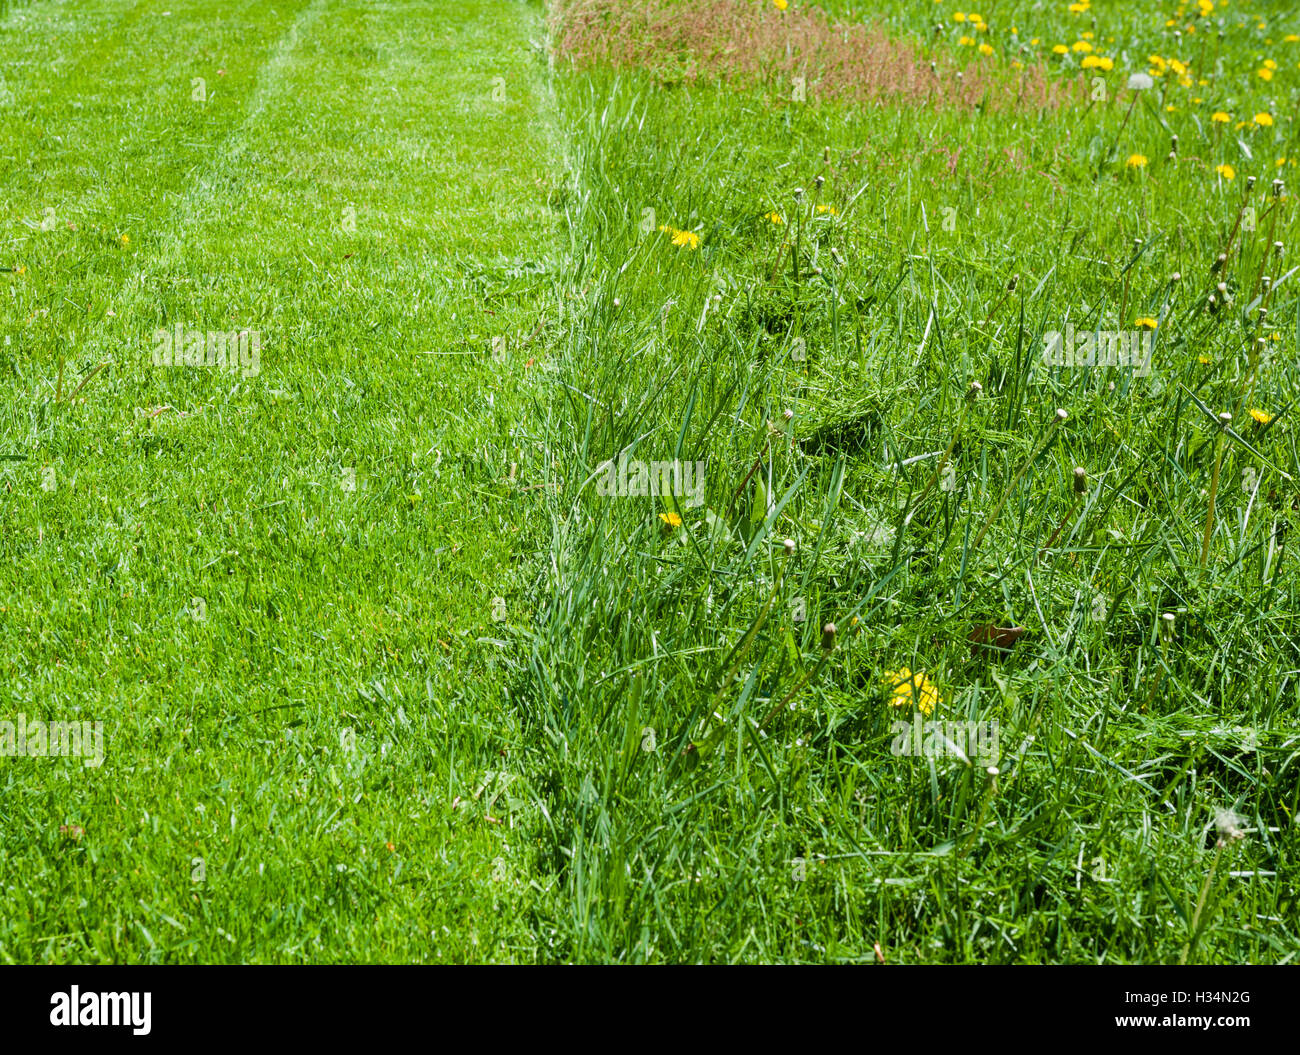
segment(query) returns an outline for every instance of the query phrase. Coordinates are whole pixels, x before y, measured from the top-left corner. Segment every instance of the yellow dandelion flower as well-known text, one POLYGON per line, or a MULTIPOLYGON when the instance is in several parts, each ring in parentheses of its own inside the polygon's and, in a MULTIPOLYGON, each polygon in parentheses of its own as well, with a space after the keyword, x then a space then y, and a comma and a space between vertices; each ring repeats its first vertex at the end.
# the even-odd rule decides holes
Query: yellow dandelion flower
POLYGON ((25 275, 27 272, 27 268, 23 265, 16 265, 13 270, 16 274, 21 275, 25 275))
POLYGON ((1211 121, 1214 123, 1228 123, 1231 119, 1228 113, 1221 111, 1215 111, 1211 116, 1211 121))
POLYGON ((1144 155, 1135 153, 1129 156, 1126 161, 1126 168, 1142 168, 1146 166, 1148 162, 1148 158, 1144 155))
POLYGON ((1268 59, 1263 62, 1264 67, 1274 71, 1278 70, 1278 64, 1274 60, 1268 59))
POLYGON ((773 225, 782 225, 786 224, 784 220, 777 212, 773 211, 766 214, 764 218, 768 219, 773 225))
POLYGON ((953 18, 955 22, 962 23, 967 22, 967 15, 964 13, 959 11, 954 13, 953 18))
POLYGON ((682 526, 682 519, 679 514, 672 512, 658 514, 659 518, 665 525, 668 529, 674 529, 682 526))
POLYGON ((1087 53, 1093 50, 1092 44, 1085 40, 1081 40, 1075 42, 1071 47, 1071 51, 1078 52, 1087 53))
POLYGON ((994 51, 993 47, 986 43, 981 43, 978 49, 980 53, 986 56, 992 55, 994 51))
POLYGON ((788 7, 788 0, 773 0, 774 6, 781 11, 785 11, 788 7))
POLYGON ((129 235, 124 233, 120 235, 119 239, 120 243, 124 248, 130 245, 130 239, 129 235))
POLYGON ((1052 47, 1053 53, 1060 55, 1065 55, 1069 53, 1069 49, 1066 45, 1058 44, 1052 47))
POLYGON ((1257 72, 1257 76, 1266 82, 1272 80, 1274 75, 1272 70, 1265 68, 1260 68, 1257 72))
POLYGON ((1258 408, 1252 408, 1250 411, 1251 418, 1259 425, 1266 425, 1272 422, 1274 416, 1258 408))
POLYGON ((1231 164, 1224 163, 1216 166, 1215 169, 1216 173, 1225 179, 1230 181, 1235 179, 1235 170, 1231 164))
POLYGON ((1158 324, 1156 319, 1149 317, 1143 316, 1135 319, 1133 325, 1150 330, 1154 330, 1158 324))
POLYGON ((1289 43, 1293 43, 1300 42, 1300 35, 1294 34, 1288 34, 1283 39, 1284 42, 1289 43))
POLYGON ((680 230, 675 232, 672 238, 672 243, 677 246, 685 247, 692 250, 698 249, 701 242, 699 236, 689 231, 680 230))
POLYGON ((919 671, 914 674, 909 668, 904 667, 894 671, 887 671, 882 679, 890 688, 889 706, 897 708, 914 707, 927 717, 932 714, 942 699, 937 689, 924 673, 919 671))
POLYGON ((972 46, 974 42, 973 38, 964 35, 960 37, 958 42, 959 46, 972 46))
POLYGON ((1175 59, 1171 59, 1169 62, 1169 67, 1177 74, 1182 75, 1187 72, 1187 67, 1179 61, 1175 59))
POLYGON ((1254 122, 1257 126, 1264 127, 1270 127, 1274 124, 1272 116, 1265 112, 1254 114, 1254 122))
POLYGON ((1089 3, 1085 2, 1077 2, 1075 3, 1071 3, 1068 8, 1069 12, 1073 14, 1079 14, 1086 13, 1089 9, 1089 3))
POLYGON ((837 209, 833 205, 825 204, 819 204, 816 209, 817 214, 828 214, 833 216, 838 215, 837 209))
POLYGON ((1199 355, 1198 358, 1198 363, 1205 365, 1209 365, 1212 361, 1211 357, 1204 355, 1199 355))

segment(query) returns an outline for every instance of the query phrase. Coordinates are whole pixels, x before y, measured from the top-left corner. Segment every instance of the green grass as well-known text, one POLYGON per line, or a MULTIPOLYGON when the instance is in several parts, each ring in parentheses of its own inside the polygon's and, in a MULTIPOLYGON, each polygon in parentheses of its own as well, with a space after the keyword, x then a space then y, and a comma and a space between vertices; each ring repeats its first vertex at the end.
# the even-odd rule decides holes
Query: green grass
POLYGON ((19 6, 0 28, 0 51, 15 99, 3 117, 6 261, 27 269, 4 277, 0 431, 3 555, 4 715, 104 721, 107 760, 97 772, 72 759, 6 759, 0 777, 0 956, 9 960, 313 960, 532 958, 534 945, 516 909, 525 883, 510 849, 522 837, 514 790, 485 822, 484 773, 511 770, 519 729, 505 698, 491 599, 510 595, 516 561, 530 549, 531 445, 522 425, 536 388, 515 335, 533 330, 554 261, 554 222, 547 201, 555 164, 538 9, 511 4, 234 4, 216 21, 201 3, 19 6), (155 328, 261 331, 261 370, 255 377, 150 365, 155 328), (60 79, 8 73, 64 65, 60 79), (79 841, 59 834, 61 824, 85 829, 79 841), (491 338, 510 336, 497 362, 491 338))
MULTIPOLYGON (((564 470, 528 668, 536 769, 549 775, 552 819, 537 867, 558 879, 545 913, 556 955, 582 960, 874 961, 877 942, 890 962, 1282 962, 1295 958, 1297 577, 1293 553, 1297 462, 1289 407, 1297 395, 1295 285, 1279 284, 1263 331, 1277 350, 1249 389, 1246 350, 1257 333, 1251 302, 1267 239, 1295 239, 1294 198, 1266 214, 1273 157, 1294 153, 1295 71, 1289 71, 1268 127, 1216 137, 1209 121, 1178 118, 1183 163, 1164 163, 1171 117, 1144 101, 1126 124, 1113 76, 1109 103, 1056 118, 798 106, 782 84, 746 98, 708 89, 657 91, 636 76, 565 79, 561 92, 578 168, 570 221, 587 295, 566 326, 567 389, 546 430, 564 470), (997 779, 961 759, 894 757, 883 673, 905 666, 926 672, 942 692, 941 717, 1000 722, 1002 755, 997 779), (707 461, 707 507, 680 510, 686 527, 665 539, 655 497, 602 498, 583 485, 601 461, 627 449, 639 458, 707 461), (1152 379, 1042 366, 1042 332, 1074 325, 1129 330, 1139 314, 1161 318, 1152 379), (1238 242, 1223 275, 1237 294, 1233 310, 1201 312, 1210 265, 1235 222, 1247 173, 1256 173, 1257 230, 1238 242), (1234 413, 1244 440, 1227 443, 1209 567, 1199 561, 1216 440, 1189 394, 1234 413), (972 657, 967 635, 982 622, 1028 629, 1010 658, 972 657), (639 228, 644 211, 703 237, 697 252, 639 228), (1236 808, 1249 836, 1215 851, 1214 809, 1236 808), (889 466, 952 446, 952 489, 930 486, 937 458, 889 466), (836 651, 818 664, 824 621, 839 627, 836 651), (1087 467, 1090 491, 1074 511, 1073 467, 1087 467), (1280 415, 1268 429, 1250 427, 1250 406, 1280 415), (1214 178, 1221 157, 1239 168, 1233 185, 1214 178), (683 748, 718 744, 691 769, 683 748), (1144 172, 1125 168, 1130 152, 1155 159, 1144 172), (798 231, 799 272, 782 242, 798 231), (1175 614, 1172 641, 1157 631, 1164 612, 1175 614), (962 411, 972 380, 985 395, 962 411)), ((1236 105, 1266 109, 1248 85, 1236 105)))
MULTIPOLYGON (((507 3, 239 3, 219 24, 192 4, 15 4, 0 22, 4 204, 0 318, 0 567, 0 714, 105 721, 106 760, 0 759, 0 957, 7 961, 1042 962, 1293 962, 1296 954, 1300 578, 1294 556, 1300 470, 1291 405, 1300 395, 1300 287, 1290 274, 1256 315, 1260 275, 1288 276, 1298 230, 1293 192, 1273 204, 1269 180, 1294 171, 1300 27, 1266 4, 1227 7, 1221 66, 1174 42, 1156 6, 984 10, 992 38, 1072 42, 1091 24, 1115 62, 1104 101, 1052 115, 794 104, 787 86, 659 88, 644 74, 547 69, 540 7, 507 3), (999 722, 998 774, 960 758, 894 756, 886 671, 924 671, 943 697, 936 718, 999 722), (1151 378, 1040 362, 1045 331, 1131 328, 1140 315, 1159 319, 1151 378), (150 365, 153 330, 178 323, 197 330, 259 329, 262 371, 250 378, 150 365), (619 454, 706 463, 704 502, 598 494, 597 468, 619 454), (1161 85, 1130 109, 1123 82, 1154 52, 1191 61, 1204 86, 1161 85), (1005 658, 971 652, 971 628, 990 622, 1027 631, 1005 658), (1248 833, 1216 847, 1215 810, 1234 809, 1248 833), (1220 437, 1194 399, 1232 413, 1236 437, 1220 437), (1215 464, 1219 477, 1208 561, 1200 557, 1215 464), (659 225, 697 233, 699 249, 674 245, 659 225), (1219 279, 1234 302, 1203 310, 1219 279)), ((964 61, 1009 62, 961 48, 950 10, 903 0, 880 9, 889 30, 964 61)))

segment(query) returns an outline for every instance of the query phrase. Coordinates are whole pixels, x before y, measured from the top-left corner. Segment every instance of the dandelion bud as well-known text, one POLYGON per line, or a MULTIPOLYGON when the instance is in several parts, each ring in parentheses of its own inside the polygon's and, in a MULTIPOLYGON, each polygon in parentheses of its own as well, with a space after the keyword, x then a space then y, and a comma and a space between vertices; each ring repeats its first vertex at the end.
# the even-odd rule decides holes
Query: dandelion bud
POLYGON ((1280 257, 1282 254, 1284 247, 1282 241, 1276 241, 1272 244, 1276 255, 1280 257))
POLYGON ((1257 312, 1257 321, 1262 324, 1268 313, 1268 309, 1261 306, 1257 312))
POLYGON ((1171 150, 1167 156, 1167 160, 1172 162, 1177 160, 1177 156, 1175 151, 1171 150))
POLYGON ((822 635, 821 646, 823 650, 829 652, 835 647, 836 633, 836 628, 834 623, 828 623, 823 626, 822 635))
POLYGON ((1010 279, 1007 285, 1007 291, 1011 292, 1015 290, 1020 276, 1016 272, 1010 279))
POLYGON ((793 556, 796 546, 795 540, 786 538, 783 543, 783 547, 787 557, 793 556))
POLYGON ((823 270, 819 267, 815 267, 812 269, 812 273, 816 276, 820 276, 823 274, 823 270))
POLYGON ((1177 284, 1181 279, 1181 272, 1175 272, 1171 275, 1170 282, 1173 284, 1177 284))
POLYGON ((1220 427, 1226 429, 1232 420, 1232 416, 1230 412, 1224 411, 1218 417, 1220 427))
POLYGON ((1068 413, 1065 409, 1058 408, 1055 413, 1054 421, 1057 423, 1064 423, 1068 418, 1068 413))
POLYGON ((830 250, 831 255, 836 264, 840 266, 844 266, 844 260, 836 247, 832 247, 830 250))
POLYGON ((1212 272, 1216 272, 1222 269, 1226 263, 1227 257, 1226 253, 1219 253, 1211 269, 1212 272))
POLYGON ((1272 280, 1270 276, 1264 275, 1261 280, 1264 292, 1267 293, 1270 289, 1272 285, 1272 280))
POLYGON ((796 201, 800 200, 802 197, 804 192, 802 187, 794 187, 792 193, 796 201))
POLYGON ((1115 381, 1109 381, 1107 387, 1108 393, 1113 393, 1115 389, 1115 381))
POLYGON ((982 386, 980 382, 976 381, 972 381, 968 389, 966 397, 968 401, 973 402, 978 399, 982 392, 982 386))
POLYGON ((1284 189, 1284 181, 1279 178, 1272 181, 1272 187, 1273 197, 1277 198, 1280 197, 1284 189))
POLYGON ((819 190, 824 184, 825 180, 824 176, 818 174, 815 179, 816 184, 819 190))
POLYGON ((613 299, 613 306, 617 308, 621 306, 621 300, 617 297, 613 299))
POLYGON ((791 409, 787 409, 783 411, 783 417, 786 422, 790 421, 794 416, 794 411, 791 409))
POLYGON ((825 145, 823 152, 823 164, 830 164, 830 147, 825 145))
POLYGON ((1171 136, 1171 152, 1176 154, 1178 146, 1179 137, 1175 134, 1171 136))
POLYGON ((1087 478, 1087 473, 1085 467, 1076 467, 1073 474, 1074 478, 1073 485, 1075 494, 1082 494, 1086 493, 1088 485, 1087 478))
POLYGON ((1246 180, 1246 190, 1249 191, 1252 189, 1256 182, 1256 177, 1253 175, 1249 175, 1246 180))
POLYGON ((1220 281, 1216 286, 1216 291, 1226 299, 1227 289, 1226 283, 1220 281))

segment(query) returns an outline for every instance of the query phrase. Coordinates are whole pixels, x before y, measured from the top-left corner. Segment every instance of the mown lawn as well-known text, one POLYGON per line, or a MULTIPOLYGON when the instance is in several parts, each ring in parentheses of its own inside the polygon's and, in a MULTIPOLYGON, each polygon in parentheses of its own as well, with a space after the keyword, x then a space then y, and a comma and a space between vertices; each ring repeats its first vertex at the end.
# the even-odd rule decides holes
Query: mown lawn
POLYGON ((226 3, 105 3, 16 5, 0 25, 8 104, 0 112, 4 196, 4 282, 0 404, 1 715, 104 721, 105 763, 95 770, 74 759, 4 758, 0 779, 0 957, 9 960, 291 961, 532 959, 536 943, 523 921, 520 806, 479 789, 490 772, 509 771, 519 751, 518 722, 506 698, 492 598, 511 596, 517 562, 538 545, 528 408, 538 392, 516 334, 533 331, 555 262, 555 223, 548 202, 557 167, 539 8, 510 3, 226 3), (261 332, 258 369, 154 367, 155 330, 261 332))

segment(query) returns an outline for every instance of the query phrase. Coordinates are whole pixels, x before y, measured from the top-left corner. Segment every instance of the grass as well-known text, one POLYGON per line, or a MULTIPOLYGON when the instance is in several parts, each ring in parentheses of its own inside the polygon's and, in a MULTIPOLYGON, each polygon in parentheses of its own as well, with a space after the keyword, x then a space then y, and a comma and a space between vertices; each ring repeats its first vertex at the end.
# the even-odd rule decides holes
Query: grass
POLYGON ((525 883, 509 853, 520 836, 512 792, 495 803, 501 824, 485 823, 484 773, 510 770, 519 730, 506 703, 492 611, 529 543, 529 440, 520 426, 536 389, 515 334, 533 329, 554 250, 544 57, 528 40, 540 32, 540 11, 502 2, 462 5, 455 19, 426 4, 236 4, 215 21, 200 3, 134 4, 18 6, 0 29, 6 72, 67 64, 62 78, 8 77, 16 102, 3 112, 6 256, 26 270, 5 279, 1 463, 5 714, 104 721, 107 761, 95 772, 73 759, 7 759, 4 769, 0 956, 7 960, 230 961, 528 958, 533 944, 515 909, 525 883), (258 375, 151 366, 155 328, 261 331, 258 375), (511 338, 494 359, 492 337, 511 338), (184 44, 158 53, 164 36, 184 44))
POLYGON ((0 408, 0 547, 7 567, 0 621, 5 712, 106 721, 106 763, 8 757, 0 765, 0 956, 9 961, 1288 962, 1296 959, 1298 578, 1293 554, 1300 468, 1290 410, 1300 388, 1295 196, 1269 187, 1296 155, 1297 27, 1267 5, 1232 4, 1213 54, 1148 4, 1083 14, 1000 9, 983 57, 931 3, 885 4, 881 23, 946 60, 1008 64, 1029 44, 1116 36, 1103 97, 1059 112, 823 104, 774 79, 742 92, 705 81, 666 87, 653 71, 546 69, 536 5, 246 5, 219 26, 174 2, 171 16, 105 0, 74 13, 52 3, 15 6, 0 24, 0 51, 16 104, 2 109, 9 272, 0 408), (897 755, 890 683, 901 668, 923 673, 941 697, 932 718, 998 723, 1000 758, 897 755), (252 379, 150 367, 151 333, 178 320, 193 329, 261 329, 262 372, 252 379), (1042 363, 1049 331, 1127 330, 1157 320, 1152 373, 1042 363), (602 495, 602 464, 618 457, 704 463, 703 497, 602 495), (1192 64, 1192 84, 1125 91, 1152 52, 1192 64), (1024 629, 1005 654, 971 646, 987 627, 1024 629), (75 55, 63 80, 9 76, 75 55), (147 63, 161 32, 186 43, 147 63))

